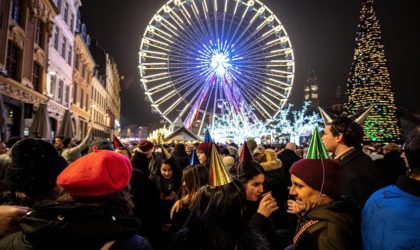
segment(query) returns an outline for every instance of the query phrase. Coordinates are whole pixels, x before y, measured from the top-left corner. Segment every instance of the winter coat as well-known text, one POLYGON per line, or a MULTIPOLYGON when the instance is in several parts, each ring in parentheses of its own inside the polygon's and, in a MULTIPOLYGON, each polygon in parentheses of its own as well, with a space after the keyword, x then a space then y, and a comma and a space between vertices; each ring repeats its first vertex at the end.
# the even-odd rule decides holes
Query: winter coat
POLYGON ((147 158, 147 154, 143 153, 138 150, 133 150, 133 155, 131 161, 133 168, 136 169, 140 170, 148 179, 150 175, 149 163, 150 164, 151 159, 149 158, 147 158))
POLYGON ((356 202, 361 210, 366 201, 372 193, 379 189, 382 185, 379 175, 375 169, 373 162, 369 156, 365 154, 361 149, 352 149, 352 150, 339 159, 338 159, 342 167, 342 177, 341 192, 344 197, 349 200, 356 202))
POLYGON ((278 158, 282 163, 282 167, 286 176, 285 175, 286 186, 291 186, 290 178, 290 174, 289 171, 292 164, 300 160, 301 159, 293 150, 287 149, 282 150, 277 156, 278 158))
POLYGON ((362 213, 362 226, 363 248, 368 250, 381 249, 420 249, 420 181, 402 175, 398 180, 396 185, 391 185, 383 188, 375 192, 367 201, 362 213))
POLYGON ((171 250, 268 250, 269 248, 268 244, 263 236, 256 232, 246 227, 238 228, 237 232, 226 231, 220 229, 211 231, 211 233, 204 229, 204 226, 196 222, 196 225, 184 228, 175 233, 172 238, 168 249, 171 250))
POLYGON ((148 240, 138 235, 140 228, 140 224, 137 219, 120 216, 114 209, 97 206, 58 204, 53 201, 44 201, 39 203, 35 204, 27 216, 23 217, 20 223, 21 231, 11 234, 0 240, 0 249, 99 249, 107 243, 114 241, 110 249, 144 250, 152 249, 148 240))
POLYGON ((360 235, 358 210, 355 204, 346 201, 333 201, 332 203, 310 210, 298 223, 297 232, 293 239, 295 250, 318 249, 361 249, 361 244, 360 235))

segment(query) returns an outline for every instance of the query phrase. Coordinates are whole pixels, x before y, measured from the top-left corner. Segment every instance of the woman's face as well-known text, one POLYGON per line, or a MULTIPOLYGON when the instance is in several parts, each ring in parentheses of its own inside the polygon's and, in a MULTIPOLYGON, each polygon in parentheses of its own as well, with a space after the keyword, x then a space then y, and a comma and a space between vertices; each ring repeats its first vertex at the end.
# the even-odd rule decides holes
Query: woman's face
POLYGON ((162 177, 166 179, 171 179, 173 175, 173 172, 172 167, 168 164, 163 163, 160 169, 161 173, 162 177))
POLYGON ((304 181, 297 177, 292 174, 291 177, 291 181, 292 185, 289 193, 296 201, 300 201, 304 206, 306 211, 308 211, 313 208, 319 203, 320 199, 320 193, 305 183, 304 181))
POLYGON ((261 196, 263 192, 263 184, 265 179, 264 174, 260 174, 254 177, 246 183, 245 190, 246 196, 246 200, 251 201, 258 201, 258 200, 261 196))
POLYGON ((207 157, 204 152, 198 151, 197 152, 197 156, 200 164, 204 166, 205 166, 207 158, 207 157))

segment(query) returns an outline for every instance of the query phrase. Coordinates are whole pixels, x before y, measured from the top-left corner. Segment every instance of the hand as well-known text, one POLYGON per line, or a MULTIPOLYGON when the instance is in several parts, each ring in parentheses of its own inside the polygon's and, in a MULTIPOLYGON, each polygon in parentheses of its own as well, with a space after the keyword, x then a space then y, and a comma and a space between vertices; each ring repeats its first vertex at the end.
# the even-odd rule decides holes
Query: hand
POLYGON ((304 211, 305 211, 305 206, 302 201, 290 200, 288 200, 287 203, 287 212, 293 214, 298 214, 304 211))
POLYGON ((1 205, 0 208, 0 235, 2 236, 15 232, 19 230, 19 222, 21 218, 21 217, 25 215, 29 209, 28 207, 16 206, 5 205, 1 205))
POLYGON ((264 194, 263 197, 260 202, 259 205, 257 212, 267 218, 275 211, 279 209, 279 207, 274 197, 272 197, 271 192, 264 194))
POLYGON ((170 219, 173 220, 174 215, 176 212, 177 214, 180 209, 182 205, 181 202, 181 200, 177 200, 172 207, 170 213, 170 219))

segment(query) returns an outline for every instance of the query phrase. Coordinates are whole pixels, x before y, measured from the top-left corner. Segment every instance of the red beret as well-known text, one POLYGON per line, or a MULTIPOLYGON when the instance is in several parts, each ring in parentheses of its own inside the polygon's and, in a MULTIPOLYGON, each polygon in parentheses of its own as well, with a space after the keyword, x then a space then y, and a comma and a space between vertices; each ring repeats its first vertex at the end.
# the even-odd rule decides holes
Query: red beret
POLYGON ((151 141, 145 140, 141 140, 139 143, 139 147, 142 152, 145 153, 150 150, 154 147, 154 145, 151 141))
POLYGON ((319 191, 324 194, 328 195, 331 199, 336 199, 340 198, 341 175, 340 164, 336 160, 328 159, 302 159, 292 165, 289 172, 297 177, 303 181, 308 185, 314 189, 319 191), (325 174, 324 186, 322 188, 323 178, 323 166, 324 164, 325 174))
POLYGON ((57 178, 57 185, 61 187, 72 196, 79 197, 92 197, 108 195, 122 190, 127 186, 130 180, 132 172, 132 166, 130 160, 124 155, 108 150, 103 150, 90 153, 80 158, 65 168, 57 178))

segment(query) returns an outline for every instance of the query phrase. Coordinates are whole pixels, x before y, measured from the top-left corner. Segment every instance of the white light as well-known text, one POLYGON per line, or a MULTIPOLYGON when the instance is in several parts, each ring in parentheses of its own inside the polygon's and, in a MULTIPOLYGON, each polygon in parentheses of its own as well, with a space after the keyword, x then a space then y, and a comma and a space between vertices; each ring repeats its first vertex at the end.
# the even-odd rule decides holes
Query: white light
POLYGON ((229 66, 228 62, 229 60, 225 55, 221 54, 216 54, 212 57, 211 66, 211 67, 216 71, 218 75, 222 75, 225 74, 226 70, 229 66))

